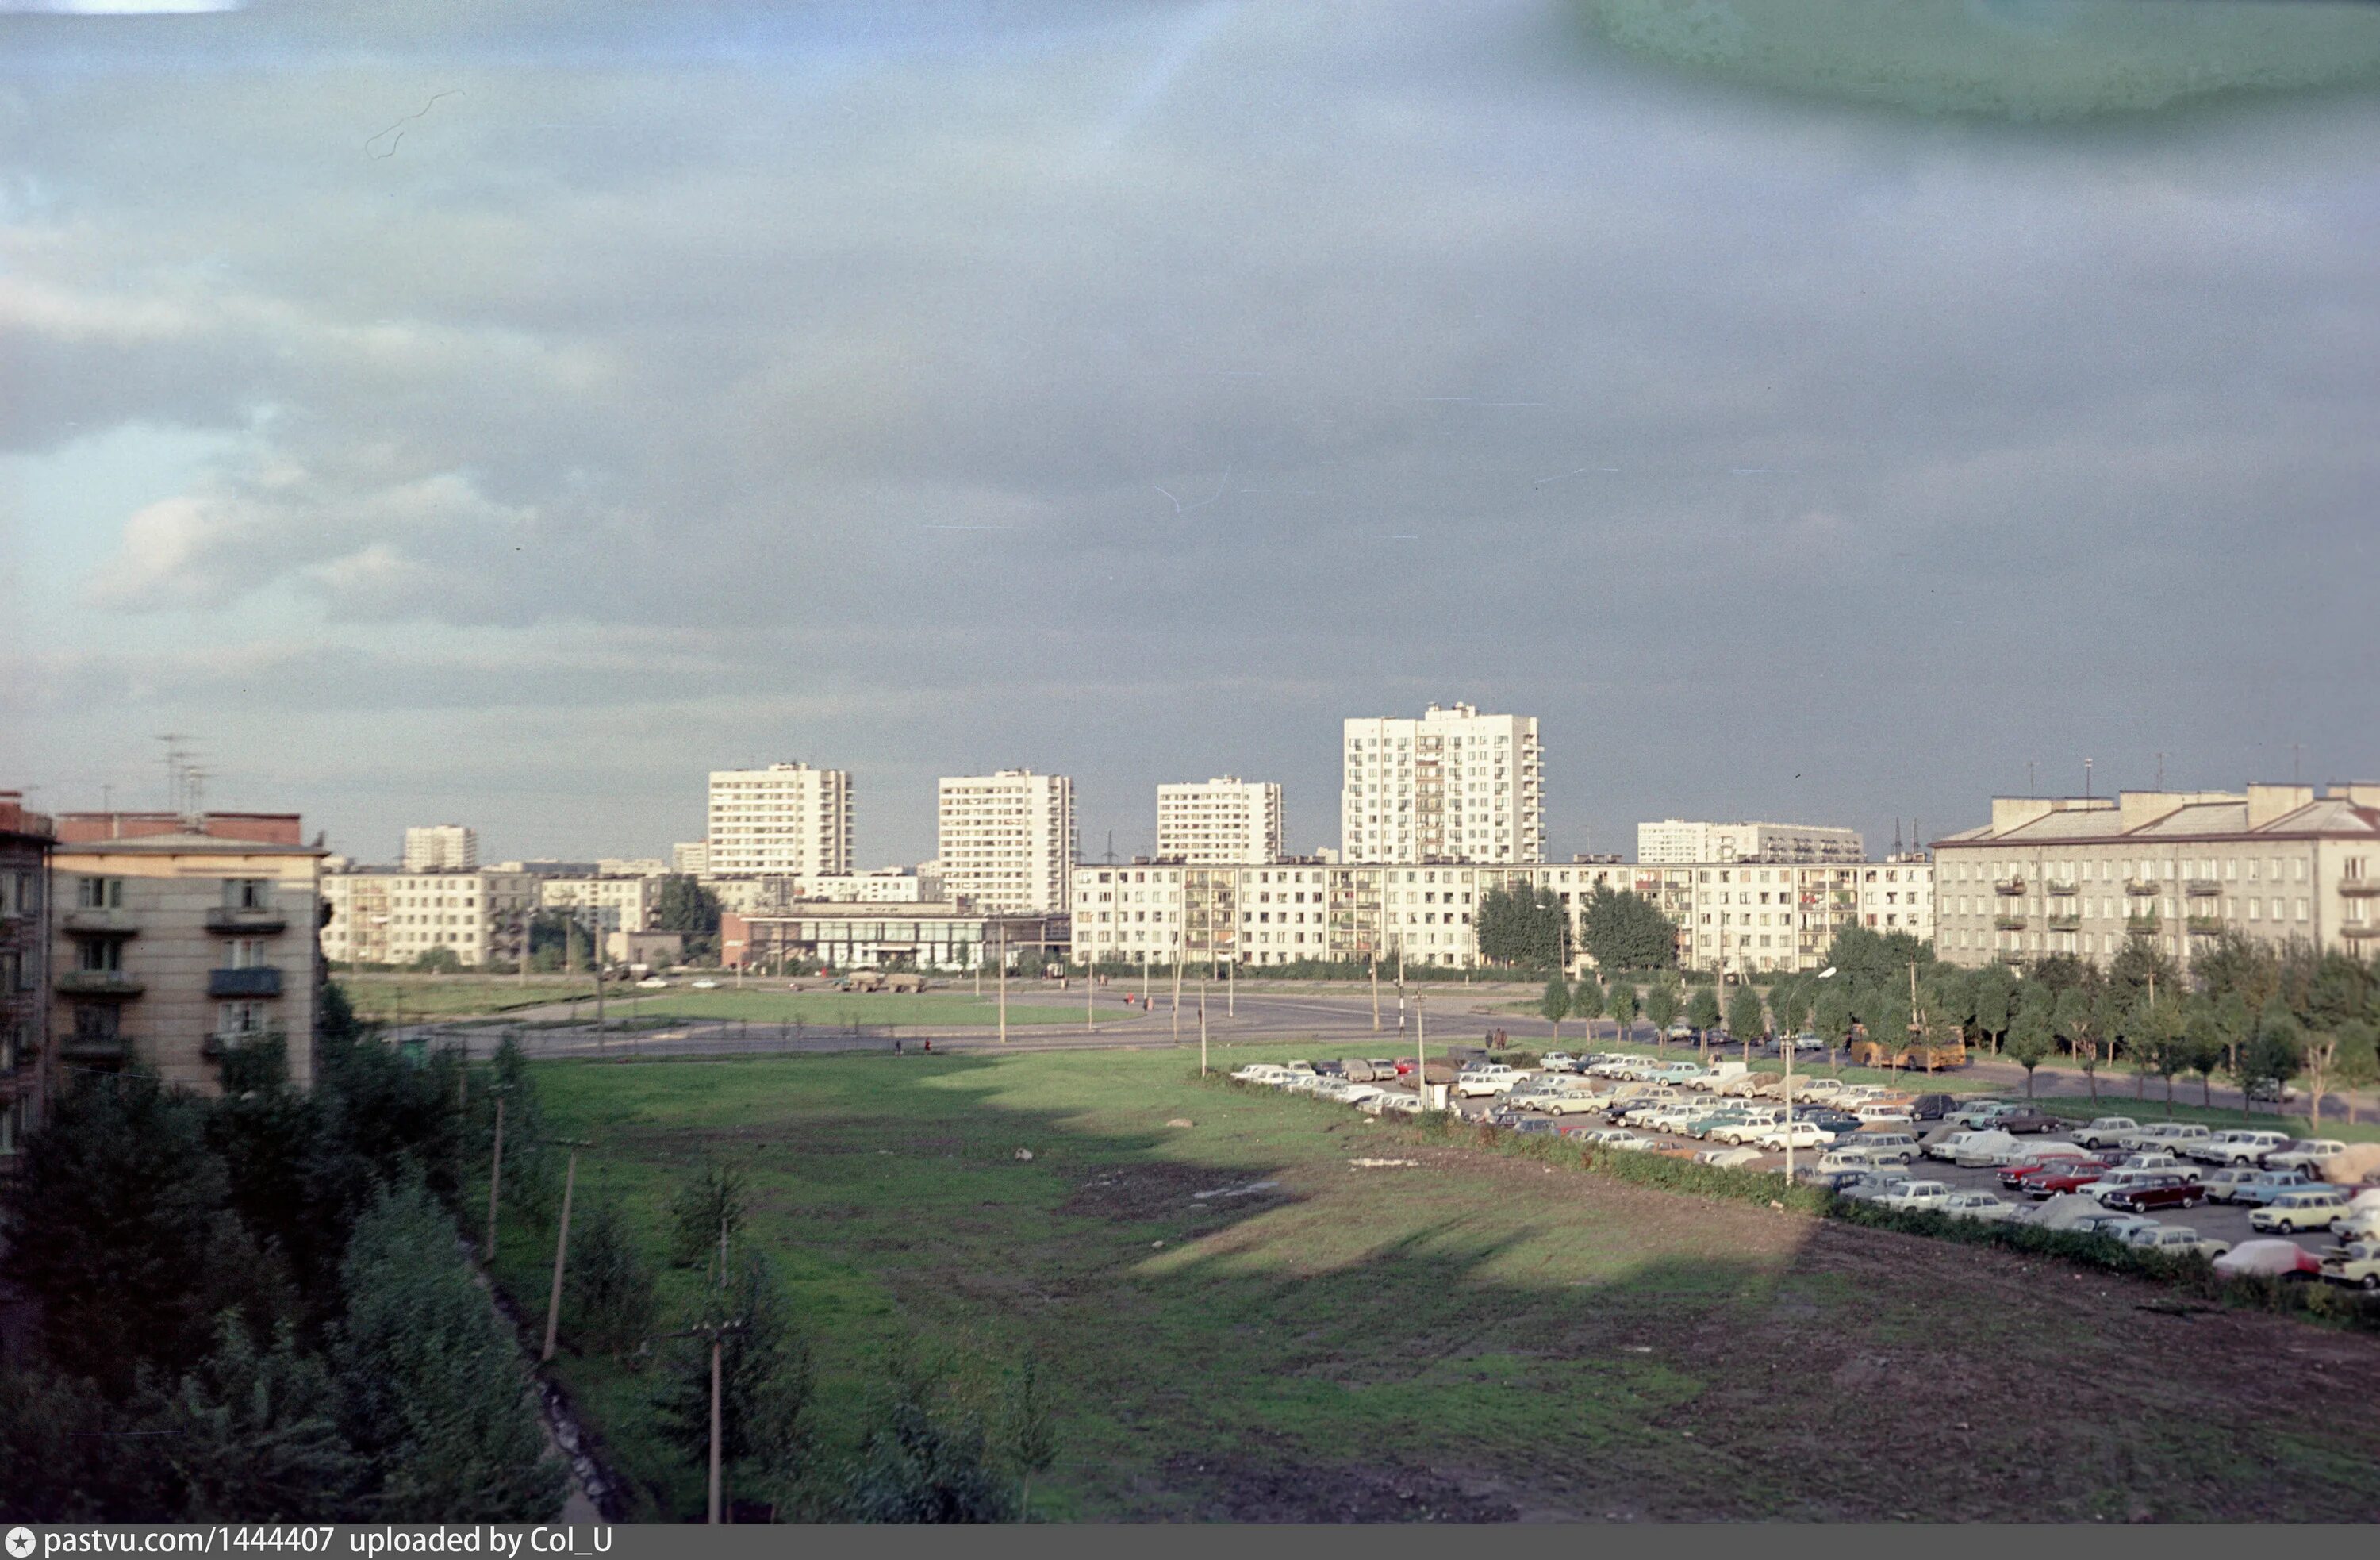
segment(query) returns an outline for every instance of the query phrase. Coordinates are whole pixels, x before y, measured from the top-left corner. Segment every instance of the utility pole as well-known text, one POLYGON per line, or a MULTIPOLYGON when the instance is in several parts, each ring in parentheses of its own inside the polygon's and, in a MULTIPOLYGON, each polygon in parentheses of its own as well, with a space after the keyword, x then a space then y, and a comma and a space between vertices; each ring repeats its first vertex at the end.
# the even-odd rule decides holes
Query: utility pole
POLYGON ((1175 1042, 1179 1043, 1181 1021, 1183 969, 1186 950, 1177 945, 1173 965, 1173 973, 1172 1005, 1172 1031, 1175 1042))
POLYGON ((492 1264, 497 1249, 497 1219, 503 1152, 504 1116, 504 1086, 497 1085, 494 1090, 496 1096, 490 1191, 485 1245, 485 1260, 492 1264))
POLYGON ((708 1472, 708 1524, 720 1526, 722 1521, 722 1339, 720 1331, 713 1329, 710 1338, 710 1389, 709 1464, 708 1472))
POLYGON ((1007 1042, 1007 1009, 1006 995, 1005 928, 1003 923, 999 929, 999 962, 996 973, 996 986, 998 1012, 999 1042, 1004 1045, 1007 1042))
POLYGON ((1378 953, 1376 946, 1371 952, 1370 966, 1370 978, 1373 1031, 1377 1033, 1381 1030, 1378 976, 1378 953))
POLYGON ((552 1360, 556 1348, 559 1310, 561 1305, 575 1186, 575 1170, 579 1144, 572 1144, 565 1173, 565 1186, 561 1210, 540 1362, 552 1360))
POLYGON ((1096 1023, 1094 1008, 1096 980, 1095 952, 1086 949, 1084 964, 1086 985, 1086 1021, 1087 1032, 1094 1031, 1096 1023))
POLYGON ((1198 1012, 1200 1052, 1200 1077, 1208 1075, 1208 1033, 1207 1009, 1207 980, 1202 978, 1198 992, 1198 1012))
POLYGON ((1429 1098, 1426 1066, 1426 1022, 1424 1018, 1421 997, 1416 993, 1415 1001, 1416 1069, 1417 1086, 1425 1110, 1428 1107, 1429 1098))

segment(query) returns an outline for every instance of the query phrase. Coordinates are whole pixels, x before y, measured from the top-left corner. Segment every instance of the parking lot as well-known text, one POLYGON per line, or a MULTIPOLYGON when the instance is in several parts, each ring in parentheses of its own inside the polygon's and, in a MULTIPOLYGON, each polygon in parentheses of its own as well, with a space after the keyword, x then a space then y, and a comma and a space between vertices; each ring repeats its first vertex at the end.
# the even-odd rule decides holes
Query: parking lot
MULTIPOLYGON (((1783 1114, 1779 1078, 1731 1069, 1712 1073, 1692 1064, 1665 1064, 1681 1076, 1665 1081, 1641 1076, 1654 1067, 1643 1056, 1577 1057, 1578 1069, 1597 1060, 1624 1076, 1587 1077, 1567 1066, 1555 1069, 1509 1068, 1477 1059, 1431 1069, 1432 1084, 1444 1091, 1444 1107, 1467 1119, 1518 1131, 1557 1131, 1575 1138, 1624 1122, 1640 1151, 1694 1160, 1727 1154, 1726 1163, 1755 1171, 1784 1173, 1788 1160, 1782 1152, 1755 1152, 1645 1122, 1646 1102, 1685 1109, 1783 1114), (1548 1085, 1585 1097, 1557 1113, 1529 1107, 1531 1088, 1548 1085), (1728 1096, 1736 1088, 1747 1091, 1738 1101, 1728 1096)), ((2001 1164, 1961 1166, 1923 1151, 1922 1144, 1952 1126, 1943 1120, 1890 1120, 1891 1112, 1913 1104, 1916 1097, 1871 1089, 1860 1103, 1879 1119, 1856 1125, 1837 1122, 1828 1141, 1796 1148, 1793 1158, 1797 1177, 1807 1179, 1829 1152, 1876 1144, 1900 1133, 1921 1140, 1919 1155, 1902 1170, 1913 1180, 1940 1182, 1954 1193, 1988 1194, 2011 1206, 2016 1220, 2038 1219, 2045 1201, 2001 1181, 2001 1164)), ((1376 1115, 1423 1109, 1409 1062, 1384 1063, 1383 1076, 1370 1077, 1370 1064, 1344 1057, 1306 1064, 1321 1069, 1312 1079, 1255 1079, 1340 1098, 1376 1115), (1330 1068, 1349 1066, 1349 1077, 1328 1080, 1330 1068), (1363 1104, 1366 1088, 1384 1096, 1363 1104)), ((2147 1225, 2190 1231, 2223 1246, 2287 1237, 2316 1259, 2336 1252, 2340 1237, 2321 1227, 2283 1237, 2251 1227, 2252 1207, 2209 1200, 2138 1215, 2147 1225)), ((2035 1147, 2072 1146, 2079 1121, 2015 1140, 2027 1160, 2035 1147)), ((2182 1157, 2173 1172, 2198 1179, 2215 1168, 2182 1157)), ((2131 1155, 2111 1147, 2092 1156, 2119 1165, 2131 1155)), ((1995 1103, 1971 1095, 1956 1102, 1959 1112, 1995 1103)), ((1803 1103, 1797 1079, 1795 1115, 1815 1108, 1803 1103)), ((2369 1188, 2351 1181, 2344 1186, 2350 1198, 2369 1188)), ((1812 1079, 1812 1086, 1826 1092, 1831 1080, 1812 1079)), ((1256 1072, 1280 1072, 1257 1063, 1256 1072)), ((2122 1114, 2113 1101, 2107 1115, 2122 1114)))

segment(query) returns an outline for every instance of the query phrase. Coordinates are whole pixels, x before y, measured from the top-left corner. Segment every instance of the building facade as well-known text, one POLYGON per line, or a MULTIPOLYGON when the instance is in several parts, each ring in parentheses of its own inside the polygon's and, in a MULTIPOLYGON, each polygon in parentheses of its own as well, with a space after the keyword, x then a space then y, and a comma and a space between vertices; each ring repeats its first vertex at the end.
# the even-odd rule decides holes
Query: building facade
POLYGON ((706 852, 709 872, 720 876, 799 875, 849 871, 852 863, 854 823, 851 780, 846 771, 815 768, 806 762, 779 762, 763 769, 710 772, 706 852))
POLYGON ((320 939, 323 957, 334 963, 410 966, 433 948, 450 949, 463 967, 478 968, 495 960, 516 963, 527 945, 530 920, 539 904, 540 877, 528 872, 500 871, 412 872, 401 869, 366 868, 324 873, 320 886, 324 908, 320 939))
POLYGON ((1536 717, 1479 713, 1473 706, 1459 704, 1429 707, 1420 718, 1351 718, 1343 723, 1341 859, 1348 862, 1526 864, 1544 860, 1542 760, 1536 717))
POLYGON ((1276 783, 1245 781, 1227 775, 1201 783, 1162 783, 1158 789, 1156 858, 1201 864, 1232 864, 1277 861, 1284 852, 1281 787, 1276 783))
POLYGON ((540 879, 535 886, 539 909, 564 912, 592 922, 602 932, 650 931, 659 896, 660 878, 639 875, 540 879))
POLYGON ((408 827, 405 832, 401 859, 404 870, 410 872, 435 871, 471 871, 479 866, 478 836, 474 829, 457 824, 408 827))
POLYGON ((700 878, 710 873, 708 841, 675 842, 672 847, 671 863, 673 871, 679 874, 700 878))
POLYGON ((12 1171, 22 1138, 42 1120, 53 1085, 48 1026, 51 997, 50 861, 55 835, 50 818, 23 807, 21 792, 0 792, 0 1176, 12 1171))
POLYGON ((834 904, 819 901, 786 915, 722 914, 722 963, 730 968, 768 968, 793 959, 815 960, 829 970, 880 969, 953 973, 1016 964, 1024 957, 1037 963, 1067 957, 1067 918, 1051 914, 1007 914, 964 909, 950 904, 834 904))
POLYGON ((131 815, 67 814, 51 860, 53 998, 49 1021, 61 1067, 114 1072, 135 1063, 154 1071, 168 1086, 217 1093, 216 1064, 227 1051, 275 1033, 285 1039, 290 1081, 304 1090, 313 1079, 315 1007, 322 976, 316 934, 322 849, 300 844, 297 815, 198 815, 172 830, 125 827, 131 815))
POLYGON ((1009 913, 1062 913, 1067 906, 1069 868, 1075 852, 1074 798, 1071 778, 1019 769, 987 775, 941 778, 938 786, 937 849, 945 892, 982 909, 1009 913))
POLYGON ((1961 965, 2026 964, 2059 953, 2104 965, 2135 934, 2145 936, 2183 969, 2227 932, 2275 945, 2296 941, 2367 958, 2380 944, 2380 784, 2333 785, 2320 797, 2311 786, 2251 784, 2241 792, 2126 791, 2116 798, 1995 798, 1990 823, 1934 842, 1942 882, 1940 954, 1961 965))
POLYGON ((1637 827, 1637 862, 1647 865, 1685 864, 1738 861, 1812 863, 1863 862, 1867 855, 1859 832, 1842 827, 1761 823, 1727 823, 1670 819, 1657 823, 1641 823, 1637 827))
POLYGON ((1676 925, 1682 966, 1736 973, 1818 969, 1837 932, 1852 925, 1933 938, 1933 865, 1920 857, 1889 862, 1812 866, 1730 862, 1648 865, 1606 861, 1519 867, 1348 865, 1311 859, 1222 866, 1161 861, 1075 866, 1071 930, 1076 959, 1167 962, 1179 951, 1190 958, 1263 966, 1314 960, 1357 963, 1378 957, 1463 969, 1479 964, 1475 922, 1478 896, 1492 890, 1538 889, 1554 896, 1572 920, 1573 947, 1582 947, 1585 910, 1598 888, 1637 894, 1652 901, 1676 925))

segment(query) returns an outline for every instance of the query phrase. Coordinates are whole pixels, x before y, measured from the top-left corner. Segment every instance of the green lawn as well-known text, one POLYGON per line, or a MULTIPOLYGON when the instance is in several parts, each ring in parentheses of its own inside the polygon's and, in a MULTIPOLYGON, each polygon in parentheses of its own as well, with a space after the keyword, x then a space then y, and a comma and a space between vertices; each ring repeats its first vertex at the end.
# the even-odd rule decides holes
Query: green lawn
MULTIPOLYGON (((540 1064, 536 1074, 550 1130, 591 1140, 580 1196, 616 1194, 658 1250, 662 1204, 707 1157, 735 1157, 754 1176, 757 1239, 775 1255, 820 1354, 822 1460, 850 1450, 896 1331, 1001 1367, 1029 1348, 1061 1386, 1062 1457, 1035 1498, 1047 1517, 1410 1519, 1421 1516, 2025 1517, 2370 1517, 2380 1506, 2380 1427, 2366 1411, 2380 1377, 2374 1343, 2262 1315, 2140 1320, 2123 1280, 2024 1270, 2002 1253, 1832 1225, 1441 1145, 1330 1105, 1201 1083, 1193 1050, 941 1057, 818 1054, 707 1063, 540 1064), (1414 1167, 1355 1168, 1356 1157, 1418 1159, 1414 1167), (1914 1445, 1927 1446, 1925 1479, 1903 1477, 1914 1445), (2187 1345, 2198 1364, 2179 1372, 2168 1349, 2187 1345)), ((698 1512, 699 1476, 653 1438, 647 1378, 566 1352, 559 1369, 650 1517, 698 1512)), ((551 1235, 509 1223, 498 1276, 533 1319, 542 1315, 551 1235)), ((1290 1048, 1216 1048, 1226 1066, 1290 1048)))
MULTIPOLYGON (((914 1028, 953 1028, 997 1025, 1000 1008, 993 993, 978 998, 963 990, 916 993, 762 991, 758 989, 696 991, 682 987, 638 995, 632 1004, 621 1003, 620 1010, 644 1019, 740 1019, 754 1023, 869 1024, 914 1028)), ((1011 1026, 1060 1024, 1081 1028, 1086 1018, 1079 998, 1073 1004, 1022 1001, 1013 992, 1006 1009, 1011 1026)), ((1103 1023, 1135 1016, 1112 999, 1094 1014, 1103 1023)))
POLYGON ((584 996, 592 1001, 592 978, 583 975, 567 977, 531 974, 526 984, 512 977, 463 974, 445 976, 334 971, 329 978, 342 987, 359 1017, 370 1019, 440 1018, 486 1014, 584 996))

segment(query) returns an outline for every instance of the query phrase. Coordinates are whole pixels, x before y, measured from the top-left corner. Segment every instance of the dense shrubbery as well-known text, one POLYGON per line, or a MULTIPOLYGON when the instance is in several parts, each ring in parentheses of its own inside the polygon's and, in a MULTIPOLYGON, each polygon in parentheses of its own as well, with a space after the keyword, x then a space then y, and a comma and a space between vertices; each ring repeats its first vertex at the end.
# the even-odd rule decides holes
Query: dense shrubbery
POLYGON ((6 1195, 11 1275, 40 1310, 41 1335, 0 1377, 0 1503, 7 1517, 55 1520, 537 1520, 559 1510, 564 1477, 546 1448, 519 1359, 458 1248, 452 1212, 468 1137, 457 1056, 412 1063, 358 1031, 345 1003, 326 1001, 312 1093, 293 1090, 279 1041, 246 1047, 222 1059, 223 1097, 205 1101, 166 1090, 147 1074, 83 1075, 24 1146, 21 1175, 6 1195))

